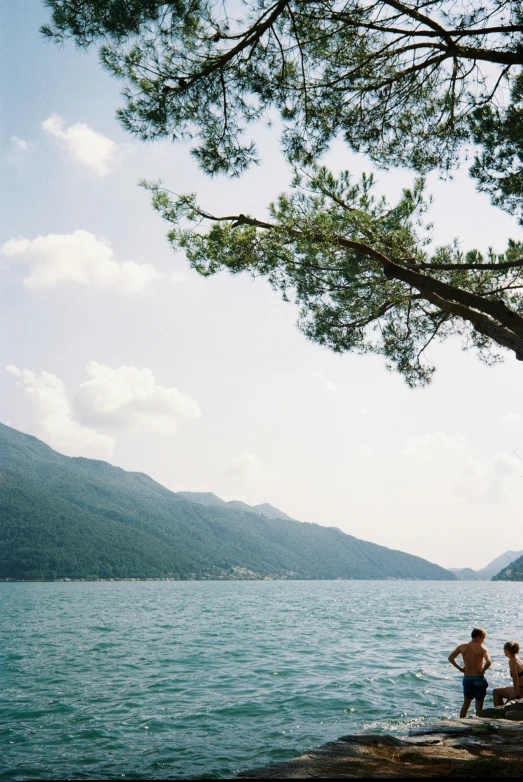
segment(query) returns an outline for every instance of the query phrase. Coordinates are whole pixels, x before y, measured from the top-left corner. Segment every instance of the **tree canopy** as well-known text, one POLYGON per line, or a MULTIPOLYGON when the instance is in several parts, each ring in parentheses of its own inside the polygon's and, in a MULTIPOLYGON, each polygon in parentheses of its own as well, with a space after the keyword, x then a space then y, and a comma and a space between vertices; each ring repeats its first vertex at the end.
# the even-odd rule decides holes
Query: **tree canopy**
POLYGON ((272 285, 301 305, 300 327, 309 338, 338 352, 353 350, 384 355, 389 366, 398 369, 411 387, 429 382, 434 369, 423 357, 424 350, 434 340, 460 333, 468 346, 476 347, 485 361, 494 362, 500 355, 492 350, 493 343, 511 350, 523 361, 523 302, 521 272, 523 264, 523 243, 510 241, 504 255, 489 254, 486 260, 477 250, 464 254, 457 245, 440 247, 429 253, 430 235, 423 218, 427 203, 423 195, 423 179, 418 179, 413 190, 405 189, 401 200, 394 207, 373 196, 373 178, 365 176, 356 184, 345 171, 337 178, 324 167, 295 175, 292 191, 270 206, 270 218, 267 222, 241 214, 220 216, 210 214, 198 205, 195 196, 173 196, 159 184, 143 183, 153 192, 153 205, 173 227, 168 235, 173 247, 183 249, 194 269, 206 276, 225 268, 234 273, 246 271, 267 277, 272 285))
POLYGON ((125 128, 143 138, 194 139, 193 152, 205 172, 239 174, 258 157, 248 133, 250 122, 281 118, 282 148, 298 172, 291 191, 270 208, 270 221, 238 214, 225 217, 208 215, 192 197, 173 198, 153 184, 154 204, 174 226, 170 240, 185 248, 194 267, 207 275, 222 267, 267 275, 273 284, 298 300, 302 309, 301 325, 308 336, 337 350, 372 350, 384 354, 412 384, 427 382, 433 369, 420 363, 424 344, 458 331, 489 360, 493 360, 492 344, 507 348, 523 359, 523 303, 521 298, 523 247, 510 241, 505 254, 462 252, 456 246, 431 250, 419 221, 424 209, 421 180, 393 207, 373 198, 371 176, 356 185, 346 172, 337 177, 318 166, 318 159, 334 139, 341 136, 352 149, 366 153, 378 167, 406 166, 421 174, 436 169, 447 171, 472 157, 471 174, 496 205, 523 219, 523 4, 518 0, 464 0, 460 5, 448 0, 257 0, 224 2, 213 0, 46 0, 53 14, 44 34, 59 41, 71 36, 81 47, 99 42, 102 63, 124 82, 124 104, 118 113, 125 128), (215 223, 207 233, 201 226, 201 219, 215 223))

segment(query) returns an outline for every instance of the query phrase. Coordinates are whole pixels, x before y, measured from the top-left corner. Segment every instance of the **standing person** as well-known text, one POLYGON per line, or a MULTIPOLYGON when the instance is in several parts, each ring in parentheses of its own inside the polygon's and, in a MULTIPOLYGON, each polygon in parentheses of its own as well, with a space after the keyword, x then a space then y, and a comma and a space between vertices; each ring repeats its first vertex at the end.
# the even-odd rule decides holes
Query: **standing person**
POLYGON ((519 699, 523 697, 523 664, 517 656, 520 649, 519 643, 513 641, 509 641, 504 644, 504 654, 509 660, 509 667, 514 687, 495 688, 493 692, 494 707, 504 706, 504 700, 519 699))
POLYGON ((460 714, 460 718, 465 718, 472 701, 476 700, 475 710, 478 717, 483 708, 483 704, 488 685, 484 675, 486 671, 492 664, 488 650, 483 645, 487 633, 481 628, 473 628, 471 635, 471 642, 461 644, 447 657, 450 663, 464 674, 463 681, 464 702, 460 714), (463 667, 457 664, 456 659, 460 654, 463 659, 463 667))

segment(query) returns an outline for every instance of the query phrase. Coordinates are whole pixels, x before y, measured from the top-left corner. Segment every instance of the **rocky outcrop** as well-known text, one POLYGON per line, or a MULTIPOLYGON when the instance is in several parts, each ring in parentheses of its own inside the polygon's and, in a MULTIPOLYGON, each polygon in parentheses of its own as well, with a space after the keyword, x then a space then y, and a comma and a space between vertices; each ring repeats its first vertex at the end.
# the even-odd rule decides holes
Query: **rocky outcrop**
POLYGON ((481 713, 481 718, 498 719, 504 719, 523 722, 523 700, 506 704, 505 706, 488 708, 483 710, 481 713))
POLYGON ((481 718, 464 720, 444 721, 424 731, 414 731, 403 737, 372 734, 348 735, 286 762, 269 765, 259 769, 241 773, 237 779, 381 778, 466 777, 523 777, 523 725, 509 719, 498 719, 494 722, 481 718))

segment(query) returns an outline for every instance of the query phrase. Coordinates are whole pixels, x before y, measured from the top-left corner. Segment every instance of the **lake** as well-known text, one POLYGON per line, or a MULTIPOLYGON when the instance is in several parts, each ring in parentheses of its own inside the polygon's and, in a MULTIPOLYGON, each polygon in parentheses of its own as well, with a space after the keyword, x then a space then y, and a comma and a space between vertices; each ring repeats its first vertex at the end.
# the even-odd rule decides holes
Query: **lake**
POLYGON ((352 731, 403 732, 458 713, 461 702, 460 674, 445 660, 457 643, 468 640, 473 625, 484 626, 493 661, 487 705, 491 704, 491 687, 508 682, 508 663, 501 650, 505 640, 523 640, 523 583, 489 582, 346 581, 233 581, 221 582, 0 583, 0 685, 0 774, 3 780, 127 778, 219 778, 274 761, 287 759, 352 731))

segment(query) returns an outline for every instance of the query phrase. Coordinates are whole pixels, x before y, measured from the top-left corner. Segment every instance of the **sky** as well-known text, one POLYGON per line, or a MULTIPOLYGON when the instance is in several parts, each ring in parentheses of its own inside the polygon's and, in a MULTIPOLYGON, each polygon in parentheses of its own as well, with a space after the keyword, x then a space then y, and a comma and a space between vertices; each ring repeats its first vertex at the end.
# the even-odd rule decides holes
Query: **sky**
MULTIPOLYGON (((198 192, 200 203, 210 210, 264 215, 267 204, 290 185, 291 169, 280 154, 276 130, 254 129, 263 162, 237 179, 207 177, 196 167, 188 146, 166 142, 144 143, 123 131, 115 117, 121 86, 100 67, 96 51, 45 42, 39 32, 49 13, 39 0, 3 0, 0 258, 0 421, 36 436, 63 454, 104 459, 127 470, 144 472, 174 491, 211 491, 225 499, 240 499, 251 504, 269 502, 294 518, 335 527, 360 538, 415 554, 447 567, 482 567, 507 549, 523 549, 523 417, 523 364, 511 357, 490 368, 452 339, 427 353, 438 369, 429 388, 412 390, 376 356, 339 355, 308 341, 296 327, 297 307, 282 301, 265 280, 224 274, 202 279, 166 241, 166 227, 137 183, 140 178, 161 179, 175 192, 198 192)), ((463 248, 504 250, 508 238, 523 239, 515 219, 488 204, 463 169, 450 182, 429 175, 435 243, 442 244, 459 237, 463 248)), ((366 159, 337 142, 323 161, 334 170, 348 169, 356 175, 373 169, 366 159)), ((410 171, 376 172, 380 190, 394 199, 414 178, 410 171)))

